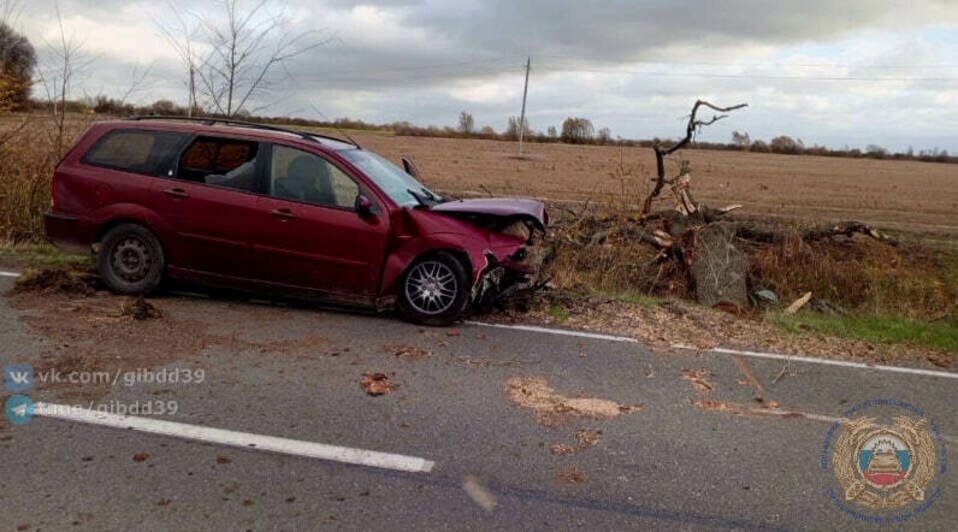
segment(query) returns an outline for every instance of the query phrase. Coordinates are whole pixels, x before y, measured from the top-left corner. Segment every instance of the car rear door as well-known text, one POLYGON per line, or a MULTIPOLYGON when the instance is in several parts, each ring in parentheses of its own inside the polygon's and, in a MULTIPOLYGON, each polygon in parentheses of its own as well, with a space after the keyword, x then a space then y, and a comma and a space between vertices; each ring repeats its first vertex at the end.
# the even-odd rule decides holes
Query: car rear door
POLYGON ((358 180, 325 157, 289 146, 274 143, 269 150, 270 162, 266 174, 267 194, 257 199, 256 237, 252 245, 261 268, 261 277, 278 286, 308 288, 336 298, 352 301, 371 301, 377 296, 387 240, 388 219, 374 201, 373 212, 361 215, 355 208, 356 198, 361 192, 370 197, 358 180))
POLYGON ((250 235, 255 231, 254 220, 257 209, 256 203, 262 175, 262 147, 259 142, 218 136, 197 136, 184 150, 174 166, 152 183, 151 197, 153 208, 172 224, 177 242, 177 254, 169 258, 171 271, 187 277, 242 278, 248 279, 256 276, 250 253, 250 235))

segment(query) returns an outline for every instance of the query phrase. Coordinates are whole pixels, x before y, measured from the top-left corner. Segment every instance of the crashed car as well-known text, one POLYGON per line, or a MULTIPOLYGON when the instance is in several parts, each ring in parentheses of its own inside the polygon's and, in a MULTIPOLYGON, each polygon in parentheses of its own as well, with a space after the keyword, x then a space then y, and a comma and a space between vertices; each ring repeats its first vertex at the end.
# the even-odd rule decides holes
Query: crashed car
POLYGON ((231 120, 138 117, 95 124, 57 167, 53 180, 53 205, 45 217, 46 234, 58 247, 97 252, 100 277, 116 293, 142 295, 155 291, 166 277, 261 293, 384 309, 397 308, 407 320, 430 325, 450 324, 473 305, 494 301, 535 280, 538 250, 549 220, 543 203, 526 199, 446 199, 420 183, 414 163, 404 158, 403 168, 353 142, 312 133, 231 120))

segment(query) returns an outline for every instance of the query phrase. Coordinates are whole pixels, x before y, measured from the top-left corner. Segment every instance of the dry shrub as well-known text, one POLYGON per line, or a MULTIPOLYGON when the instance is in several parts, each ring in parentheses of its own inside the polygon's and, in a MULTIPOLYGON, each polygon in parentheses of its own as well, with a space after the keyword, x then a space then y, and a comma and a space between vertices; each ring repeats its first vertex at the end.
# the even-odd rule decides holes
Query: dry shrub
MULTIPOLYGON (((799 225, 781 226, 770 228, 790 235, 779 243, 771 244, 735 239, 733 243, 749 256, 748 286, 750 291, 765 288, 772 289, 786 304, 810 290, 816 297, 850 312, 892 314, 918 319, 955 318, 958 295, 958 257, 916 243, 894 246, 862 236, 833 238, 807 243, 798 236, 799 225)), ((694 289, 684 268, 672 257, 662 257, 656 248, 631 235, 627 228, 637 226, 633 212, 610 201, 578 212, 553 208, 559 215, 550 236, 554 250, 552 263, 547 266, 546 274, 560 291, 641 294, 666 297, 694 298, 694 289)), ((547 297, 540 303, 564 306, 561 300, 547 297)), ((740 220, 734 223, 753 225, 754 221, 740 220)))
POLYGON ((944 316, 954 311, 956 285, 948 277, 941 256, 917 245, 893 246, 864 237, 827 239, 815 242, 805 242, 794 234, 781 243, 761 246, 750 246, 750 282, 753 287, 770 288, 787 302, 810 290, 815 296, 850 311, 900 315, 918 319, 944 316))
POLYGON ((90 125, 89 117, 78 117, 67 120, 64 127, 62 143, 58 139, 60 135, 58 126, 50 116, 39 114, 0 114, 0 240, 16 242, 35 241, 43 235, 43 213, 50 208, 51 200, 51 182, 55 167, 62 155, 58 147, 61 143, 66 150, 75 143, 90 125))

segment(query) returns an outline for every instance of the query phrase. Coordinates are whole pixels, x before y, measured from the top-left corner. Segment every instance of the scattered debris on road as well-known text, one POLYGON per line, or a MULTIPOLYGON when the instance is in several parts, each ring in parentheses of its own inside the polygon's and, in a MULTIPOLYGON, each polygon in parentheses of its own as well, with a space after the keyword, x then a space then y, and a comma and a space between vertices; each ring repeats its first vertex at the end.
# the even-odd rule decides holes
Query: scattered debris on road
POLYGON ((12 293, 34 292, 49 293, 59 293, 85 295, 93 295, 96 291, 97 276, 88 269, 71 266, 55 266, 41 269, 27 268, 17 279, 12 293))
POLYGON ((463 488, 472 500, 481 508, 487 512, 492 512, 497 504, 495 496, 472 475, 468 475, 463 485, 463 488))
POLYGON ((380 348, 385 352, 390 353, 398 358, 406 360, 418 360, 432 356, 433 352, 418 347, 402 344, 385 344, 380 348))
POLYGON ((360 384, 367 394, 374 396, 378 396, 383 395, 399 387, 399 384, 390 383, 387 375, 377 372, 375 373, 365 372, 360 384))
POLYGON ((745 377, 745 384, 747 384, 754 388, 754 392, 756 396, 760 397, 767 391, 762 381, 758 377, 747 360, 742 355, 731 355, 733 359, 745 377))
POLYGON ((498 361, 479 359, 475 359, 470 357, 458 356, 453 355, 453 358, 457 361, 471 366, 486 367, 523 367, 523 363, 516 360, 506 360, 498 361))
POLYGON ((122 303, 120 307, 120 315, 128 317, 138 321, 160 318, 162 316, 162 312, 152 304, 147 301, 142 296, 137 298, 132 298, 122 303))
POLYGON ((561 484, 580 484, 588 482, 588 478, 584 471, 577 465, 573 464, 559 471, 556 475, 556 481, 561 484))
POLYGON ((602 430, 584 430, 575 431, 574 436, 578 444, 574 446, 563 443, 558 443, 551 446, 550 451, 553 455, 562 456, 575 454, 593 447, 597 445, 601 440, 602 430))
POLYGON ((695 388, 704 393, 709 393, 715 390, 715 384, 708 380, 708 377, 713 376, 713 375, 708 369, 702 368, 694 371, 690 370, 683 370, 681 374, 681 379, 692 381, 695 388))
POLYGON ((642 405, 623 405, 611 400, 595 398, 570 398, 556 393, 543 376, 511 377, 505 385, 509 400, 516 406, 534 411, 538 422, 548 427, 558 427, 564 425, 574 417, 586 417, 596 419, 612 419, 621 415, 641 410, 642 405))

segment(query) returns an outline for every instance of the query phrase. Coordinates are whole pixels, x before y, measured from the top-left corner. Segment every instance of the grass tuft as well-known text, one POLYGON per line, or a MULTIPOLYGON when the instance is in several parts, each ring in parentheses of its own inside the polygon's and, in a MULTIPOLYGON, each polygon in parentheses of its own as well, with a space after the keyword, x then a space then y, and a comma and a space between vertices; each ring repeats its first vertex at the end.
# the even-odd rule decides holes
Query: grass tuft
POLYGON ((791 315, 780 312, 770 312, 765 316, 768 320, 789 332, 798 334, 807 331, 812 331, 835 336, 864 340, 876 343, 889 344, 903 343, 927 348, 958 352, 958 324, 954 320, 930 322, 911 319, 899 315, 865 314, 840 316, 806 312, 791 315))

